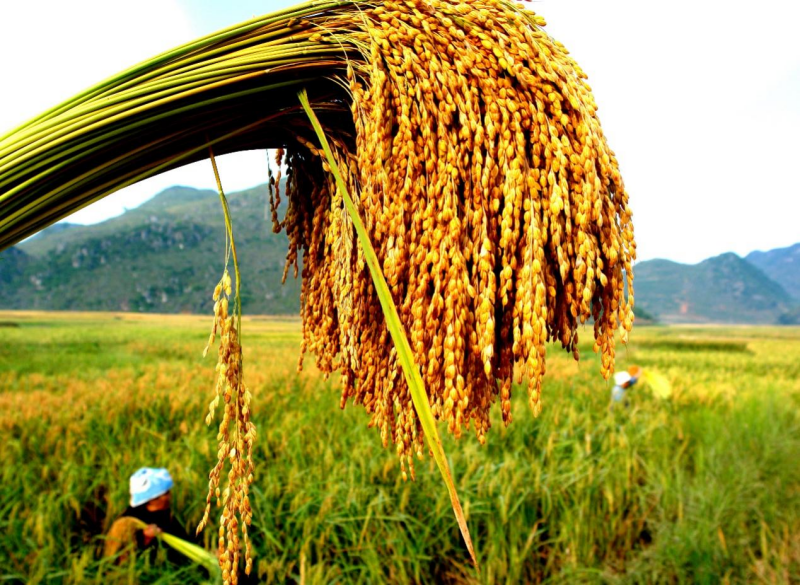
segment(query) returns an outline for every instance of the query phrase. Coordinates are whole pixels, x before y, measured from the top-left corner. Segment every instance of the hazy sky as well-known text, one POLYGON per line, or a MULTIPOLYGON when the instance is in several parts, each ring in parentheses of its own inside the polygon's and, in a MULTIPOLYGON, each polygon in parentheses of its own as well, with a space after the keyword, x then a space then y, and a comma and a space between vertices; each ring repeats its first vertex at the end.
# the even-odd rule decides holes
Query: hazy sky
MULTIPOLYGON (((588 75, 598 103, 604 130, 620 161, 622 173, 630 193, 640 260, 662 257, 690 264, 729 250, 744 255, 754 250, 787 246, 800 240, 800 182, 796 179, 800 165, 800 45, 795 30, 800 18, 800 3, 783 0, 740 1, 704 0, 684 4, 613 0, 542 0, 528 4, 548 20, 548 32, 567 46, 588 75)), ((214 30, 293 4, 284 0, 248 0, 233 2, 190 0, 48 0, 6 3, 0 23, 0 133, 130 65, 214 30)), ((72 216, 69 220, 89 224, 116 215, 173 184, 214 188, 208 162, 192 165, 132 186, 72 216)), ((221 174, 225 190, 232 191, 264 182, 266 175, 265 152, 222 157, 221 174)))

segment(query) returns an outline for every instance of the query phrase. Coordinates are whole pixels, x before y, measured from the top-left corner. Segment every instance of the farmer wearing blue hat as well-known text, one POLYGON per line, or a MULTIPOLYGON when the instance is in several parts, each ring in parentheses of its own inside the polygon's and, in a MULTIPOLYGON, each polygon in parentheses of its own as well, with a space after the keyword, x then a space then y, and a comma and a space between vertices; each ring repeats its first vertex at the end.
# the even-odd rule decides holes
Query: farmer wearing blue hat
MULTIPOLYGON (((169 471, 164 468, 140 468, 130 478, 130 505, 112 525, 105 540, 105 554, 109 556, 116 555, 121 549, 135 545, 136 550, 143 550, 152 547, 157 541, 156 536, 163 531, 185 540, 190 540, 184 529, 173 517, 171 511, 171 490, 174 484, 169 471), (145 527, 141 528, 143 522, 145 527)), ((118 558, 123 559, 124 554, 118 558)))

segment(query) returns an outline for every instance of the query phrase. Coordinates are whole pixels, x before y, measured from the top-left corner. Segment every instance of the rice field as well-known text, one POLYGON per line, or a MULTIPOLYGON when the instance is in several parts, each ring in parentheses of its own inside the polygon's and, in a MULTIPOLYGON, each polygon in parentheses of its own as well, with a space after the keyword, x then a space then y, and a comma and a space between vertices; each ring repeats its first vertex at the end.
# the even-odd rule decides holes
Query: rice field
MULTIPOLYGON (((539 419, 530 416, 525 389, 514 386, 514 422, 506 429, 496 407, 484 447, 468 434, 458 440, 441 433, 481 565, 476 573, 461 540, 446 491, 432 460, 418 463, 417 482, 402 481, 397 454, 382 447, 377 429, 369 429, 363 408, 339 409, 339 382, 335 376, 326 380, 309 365, 295 373, 301 335, 299 320, 252 317, 243 319, 244 372, 254 396, 253 419, 258 426, 257 477, 252 489, 254 569, 260 582, 293 583, 793 583, 800 579, 800 329, 769 327, 635 327, 628 348, 618 348, 618 368, 635 364, 662 374, 672 383, 672 398, 659 400, 644 386, 633 387, 628 407, 609 409, 610 385, 600 377, 600 359, 583 343, 580 362, 550 346, 539 419)), ((212 392, 214 359, 201 357, 211 323, 211 317, 0 312, 0 583, 200 583, 208 578, 201 568, 142 557, 118 566, 99 556, 103 533, 127 505, 128 476, 140 466, 167 466, 175 479, 173 510, 191 533, 202 516, 209 470, 216 460, 216 431, 203 423, 212 392)), ((210 550, 216 533, 209 527, 200 540, 210 550)))

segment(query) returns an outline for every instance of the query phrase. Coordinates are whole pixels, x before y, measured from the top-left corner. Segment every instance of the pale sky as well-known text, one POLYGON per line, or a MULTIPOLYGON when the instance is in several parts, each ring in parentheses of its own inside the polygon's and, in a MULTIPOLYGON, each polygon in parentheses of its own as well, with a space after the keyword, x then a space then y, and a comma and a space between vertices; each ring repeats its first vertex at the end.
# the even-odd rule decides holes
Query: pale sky
MULTIPOLYGON (((684 4, 615 0, 541 0, 527 4, 548 20, 547 31, 564 44, 589 75, 605 132, 618 157, 631 200, 640 261, 660 257, 690 264, 730 250, 744 256, 751 251, 787 246, 800 241, 800 187, 795 177, 800 166, 800 46, 795 29, 800 19, 800 3, 783 0, 700 0, 684 4)), ((37 2, 4 2, 0 33, 0 133, 93 84, 155 54, 237 22, 293 4, 284 0, 242 0, 235 2, 188 0, 41 0, 37 2)), ((69 217, 68 222, 93 223, 121 213, 174 184, 215 188, 209 162, 200 162, 148 180, 125 189, 69 217)), ((266 154, 259 152, 222 157, 220 172, 227 192, 266 182, 266 154)))

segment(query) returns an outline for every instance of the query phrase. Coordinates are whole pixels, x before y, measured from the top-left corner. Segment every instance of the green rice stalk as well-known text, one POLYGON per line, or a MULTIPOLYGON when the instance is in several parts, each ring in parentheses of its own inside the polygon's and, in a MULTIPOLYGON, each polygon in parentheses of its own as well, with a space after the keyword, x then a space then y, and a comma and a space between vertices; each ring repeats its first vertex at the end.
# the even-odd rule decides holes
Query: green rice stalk
MULTIPOLYGON (((178 552, 194 563, 203 567, 208 571, 214 582, 221 582, 221 573, 219 563, 216 557, 212 553, 201 547, 195 544, 182 539, 176 536, 162 531, 156 536, 171 548, 178 552)), ((143 530, 147 527, 147 524, 137 518, 131 518, 134 524, 143 530)))

